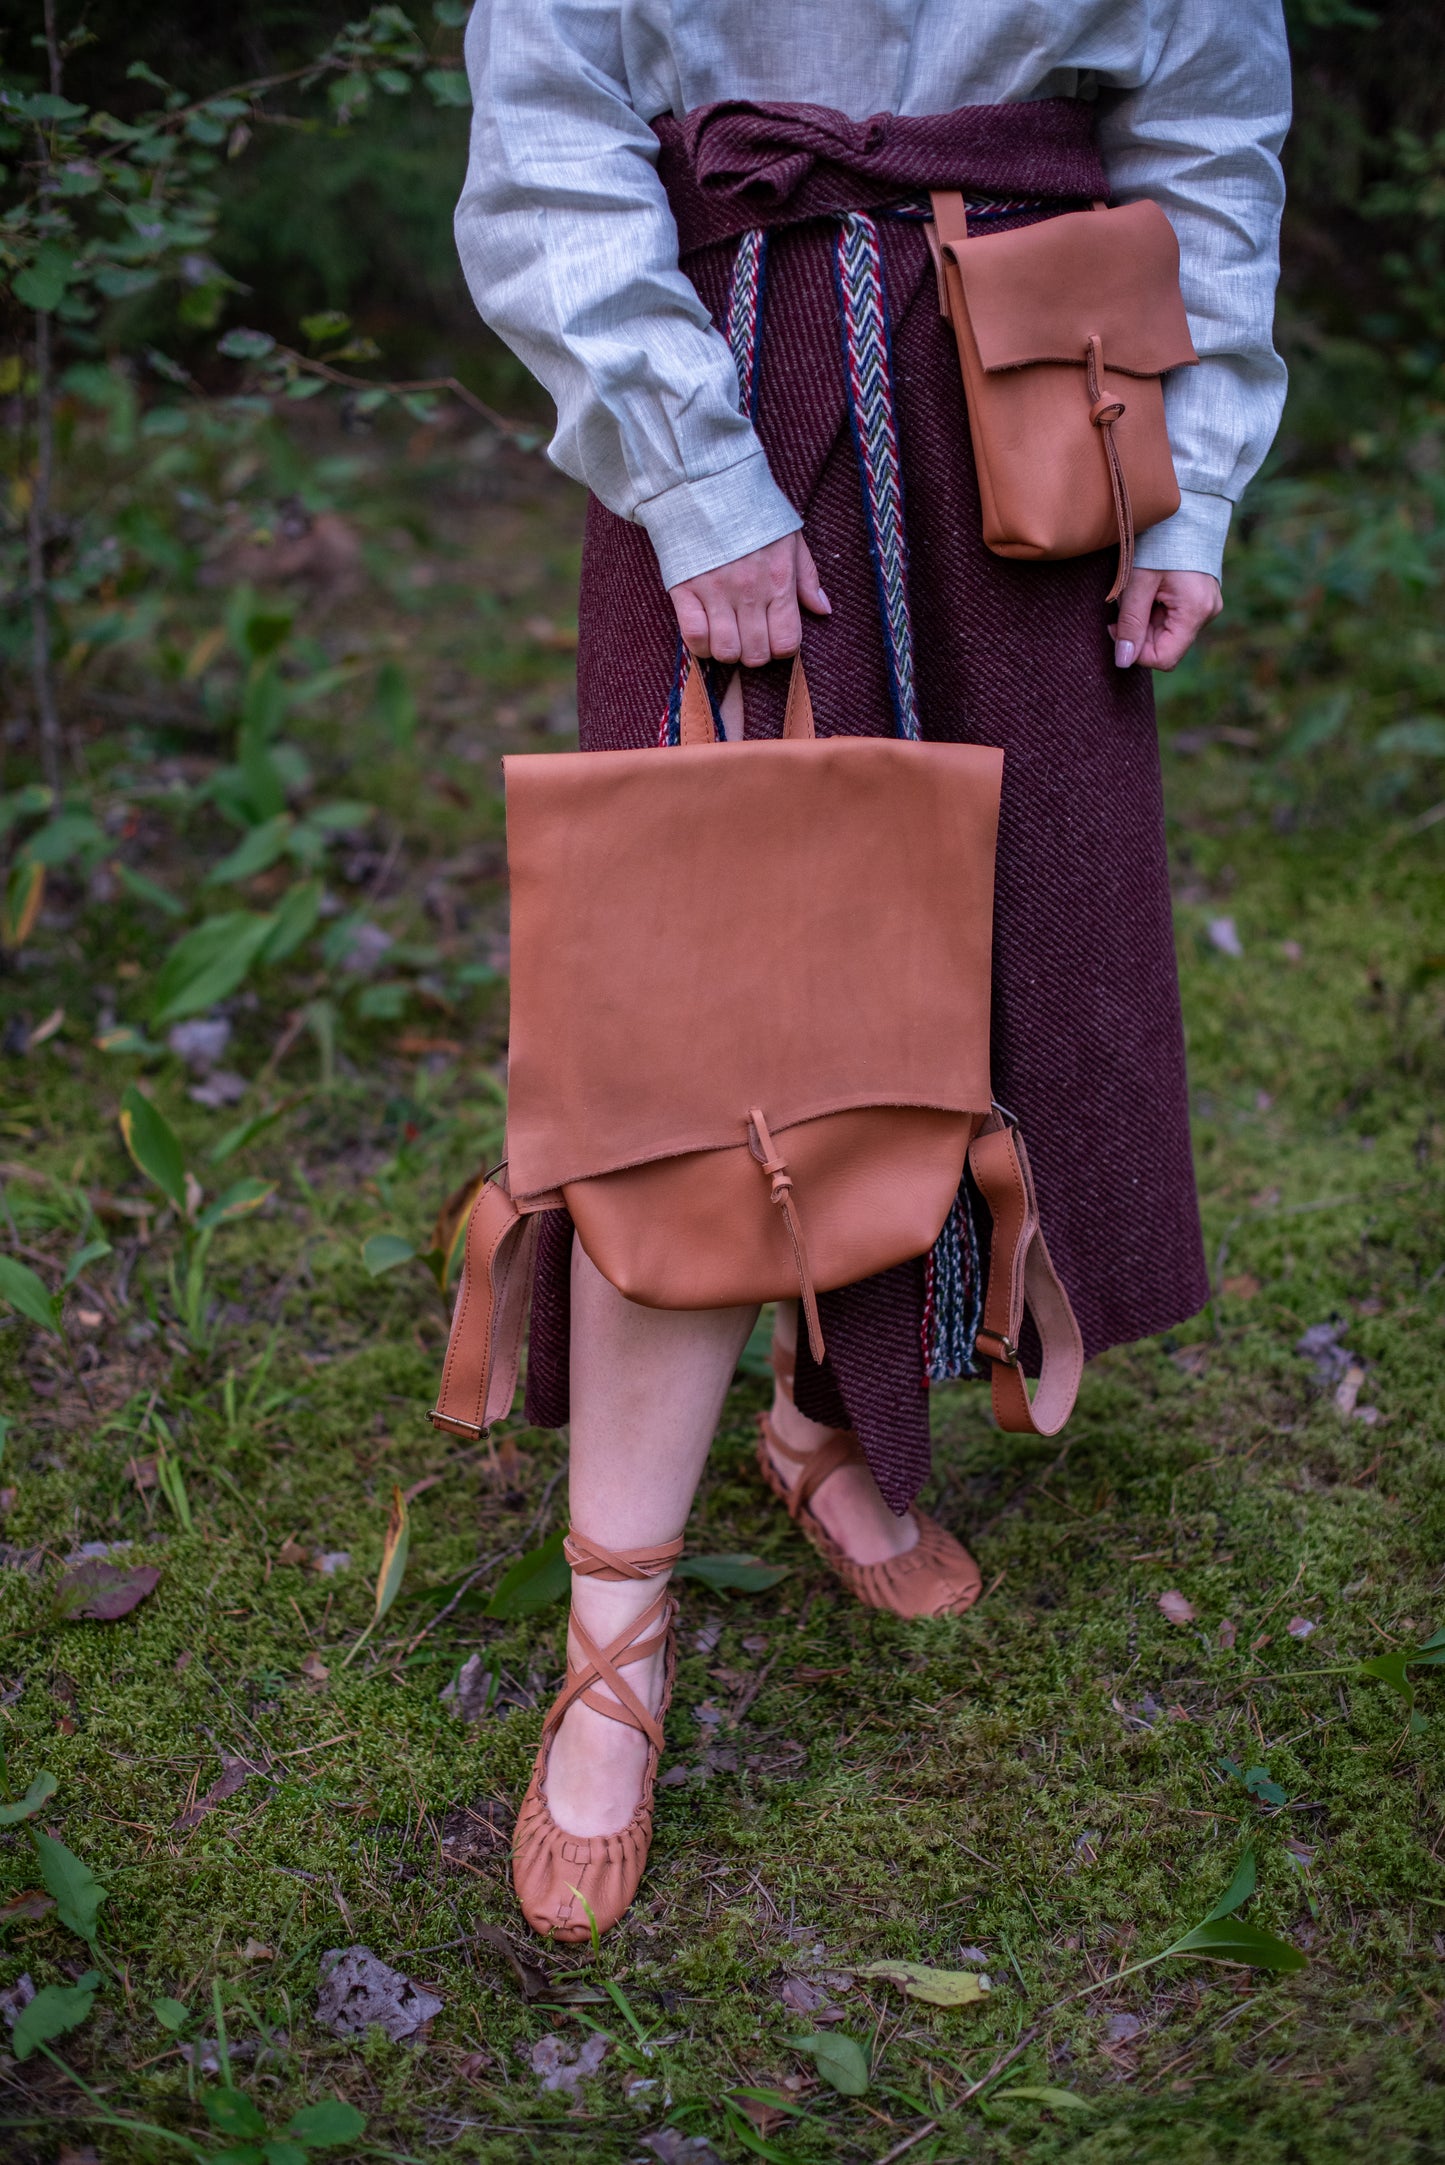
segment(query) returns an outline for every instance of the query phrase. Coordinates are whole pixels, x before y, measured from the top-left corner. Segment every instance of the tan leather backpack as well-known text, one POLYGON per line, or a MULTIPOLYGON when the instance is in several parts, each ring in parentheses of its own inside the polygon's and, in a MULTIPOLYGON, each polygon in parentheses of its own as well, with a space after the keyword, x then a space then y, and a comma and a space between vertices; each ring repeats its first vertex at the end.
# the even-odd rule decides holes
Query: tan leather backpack
POLYGON ((994 1220, 980 1352, 991 1364, 1000 1424, 1052 1435, 1071 1411, 1084 1358, 1076 1322, 1046 1252, 1022 1139, 991 1099, 989 1048, 993 875, 1003 754, 994 748, 860 737, 817 738, 801 661, 795 664, 782 740, 720 744, 697 669, 685 686, 679 749, 514 756, 504 760, 513 935, 507 1160, 474 1205, 435 1424, 474 1437, 512 1408, 540 1211, 565 1205, 588 1257, 621 1292, 644 1305, 688 1310, 801 1297, 815 1359, 825 1353, 816 1295, 931 1251, 957 1194, 966 1160, 994 1220), (1045 1359, 1031 1404, 1016 1353, 1025 1306, 1033 1312, 1045 1359))

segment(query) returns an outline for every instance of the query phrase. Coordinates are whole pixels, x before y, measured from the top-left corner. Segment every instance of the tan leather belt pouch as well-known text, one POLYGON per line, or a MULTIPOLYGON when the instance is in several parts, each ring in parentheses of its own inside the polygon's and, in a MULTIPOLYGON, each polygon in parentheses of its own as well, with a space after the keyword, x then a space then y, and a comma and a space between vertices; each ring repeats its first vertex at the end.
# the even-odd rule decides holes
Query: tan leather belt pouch
POLYGON ((1152 201, 1066 214, 1003 233, 971 236, 961 195, 935 192, 930 241, 939 275, 941 307, 956 335, 980 493, 985 544, 998 555, 1029 560, 1069 558, 1117 544, 1121 555, 1112 600, 1130 575, 1135 533, 1171 516, 1181 503, 1165 423, 1161 377, 1171 369, 1197 362, 1180 293, 1178 243, 1164 212, 1152 201))

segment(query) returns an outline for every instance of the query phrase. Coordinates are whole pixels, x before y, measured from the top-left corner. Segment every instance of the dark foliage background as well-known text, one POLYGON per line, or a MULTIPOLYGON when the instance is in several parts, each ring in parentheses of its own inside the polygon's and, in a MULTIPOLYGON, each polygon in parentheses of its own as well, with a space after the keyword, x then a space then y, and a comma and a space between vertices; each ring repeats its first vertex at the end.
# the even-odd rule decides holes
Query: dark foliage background
MULTIPOLYGON (((1285 155, 1290 195, 1285 225, 1281 334, 1292 361, 1323 379, 1309 397, 1296 397, 1281 453, 1319 458, 1353 432, 1366 403, 1375 421, 1408 393, 1438 386, 1445 338, 1445 13, 1433 0, 1394 0, 1369 8, 1349 0, 1288 0, 1287 13, 1296 63, 1296 120, 1285 155)), ((279 332, 307 308, 339 307, 416 365, 492 343, 478 327, 453 255, 450 220, 465 158, 466 114, 436 114, 414 100, 384 101, 364 130, 318 137, 278 128, 231 174, 220 236, 223 261, 252 288, 243 319, 279 332)), ((68 94, 123 115, 148 93, 124 77, 137 59, 199 92, 294 67, 355 15, 346 5, 247 0, 223 10, 200 0, 169 0, 139 8, 129 0, 91 0, 82 13, 93 40, 66 64, 68 94)), ((24 0, 6 0, 0 11, 0 58, 23 78, 37 11, 24 0)), ((519 396, 524 384, 509 359, 490 350, 487 363, 519 396)))

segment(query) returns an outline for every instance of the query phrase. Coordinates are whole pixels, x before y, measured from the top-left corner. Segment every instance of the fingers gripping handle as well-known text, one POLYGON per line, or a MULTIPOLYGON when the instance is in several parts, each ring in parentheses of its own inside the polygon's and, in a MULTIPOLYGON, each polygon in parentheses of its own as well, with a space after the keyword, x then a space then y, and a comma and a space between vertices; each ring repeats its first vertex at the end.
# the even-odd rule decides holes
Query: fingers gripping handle
POLYGON ((1053 1436, 1063 1428, 1074 1408, 1085 1362, 1081 1335, 1067 1293, 1057 1275, 1042 1234, 1031 1171, 1022 1135, 995 1111, 969 1150, 969 1167, 991 1215, 993 1225, 984 1319, 977 1335, 977 1352, 990 1363, 993 1408, 1000 1427, 1007 1432, 1053 1436), (1018 1344, 1025 1309, 1032 1315, 1042 1349, 1041 1375, 1032 1401, 1019 1363, 1018 1344))

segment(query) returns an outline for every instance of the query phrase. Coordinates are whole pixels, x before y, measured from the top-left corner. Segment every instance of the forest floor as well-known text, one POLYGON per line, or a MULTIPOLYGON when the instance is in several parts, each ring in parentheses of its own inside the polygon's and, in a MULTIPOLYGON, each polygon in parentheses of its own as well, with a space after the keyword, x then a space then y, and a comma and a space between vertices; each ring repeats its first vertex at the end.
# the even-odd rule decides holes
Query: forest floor
MULTIPOLYGON (((312 943, 223 996, 177 1055, 154 1020, 159 957, 234 838, 215 806, 235 588, 196 590, 163 697, 116 667, 67 690, 101 853, 52 877, 35 932, 8 964, 1 1170, 11 1249, 51 1290, 83 1250, 57 1333, 0 1323, 0 1695, 11 1795, 53 1774, 54 1798, 0 1834, 0 1994, 100 1975, 90 2019, 0 2067, 0 2151, 16 2160, 306 2157, 304 2106, 339 2096, 367 2119, 333 2154, 357 2157, 860 2160, 1292 2165, 1445 2158, 1445 1833, 1440 1676, 1400 1660, 1445 1623, 1445 1121, 1443 824, 1269 816, 1251 792, 1267 751, 1252 728, 1219 728, 1210 677, 1167 703, 1166 764, 1197 1148, 1215 1298, 1186 1329, 1095 1361, 1062 1444, 1000 1436, 976 1387, 939 1391, 932 1507, 977 1550, 988 1591, 968 1617, 905 1623, 848 1604, 755 1478, 756 1362, 732 1389, 690 1532, 694 1548, 788 1567, 762 1592, 682 1585, 681 1658, 651 1868, 629 1920, 594 1953, 530 1943, 508 1886, 508 1830, 561 1662, 563 1608, 482 1615, 504 1574, 563 1524, 565 1439, 519 1426, 473 1447, 427 1426, 447 1310, 420 1259, 371 1275, 362 1244, 380 1233, 425 1252, 438 1206, 488 1159, 499 1136, 507 947, 498 754, 568 743, 580 498, 530 458, 420 431, 409 447, 352 457, 344 511, 296 522, 281 659, 308 788, 353 807, 315 843, 330 911, 312 943), (139 1077, 210 1194, 239 1174, 277 1184, 258 1210, 218 1227, 187 1308, 181 1220, 127 1158, 116 1116, 139 1077), (317 2011, 323 1956, 360 1946, 441 2004, 409 2037, 336 2035, 317 2011), (1207 1915, 1251 1850, 1259 1884, 1243 1915, 1308 1957, 1289 1975, 1174 1956, 1134 1972, 1207 1915), (79 1550, 111 1563, 123 1603, 149 1566, 160 1581, 125 1617, 84 1621, 59 1589, 79 1550), (925 2004, 865 1969, 885 1957, 989 1976, 988 1994, 953 2009, 925 2004), (399 1596, 362 1647, 395 1490, 408 1497, 410 1546, 399 1596), (53 1903, 32 1831, 47 1828, 106 1890, 53 1903), (277 1105, 282 1116, 215 1164, 217 1142, 277 1105)), ((225 908, 265 914, 286 888, 280 861, 233 877, 225 908)))

